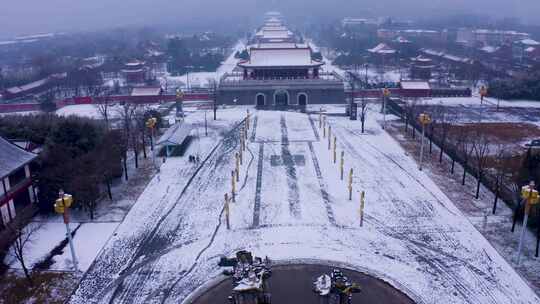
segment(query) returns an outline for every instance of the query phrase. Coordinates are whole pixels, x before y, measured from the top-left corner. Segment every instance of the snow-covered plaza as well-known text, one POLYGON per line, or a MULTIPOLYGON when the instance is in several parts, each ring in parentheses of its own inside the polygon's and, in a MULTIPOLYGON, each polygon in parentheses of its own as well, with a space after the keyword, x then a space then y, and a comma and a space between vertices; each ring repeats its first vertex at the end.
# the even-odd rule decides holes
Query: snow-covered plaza
MULTIPOLYGON (((231 193, 231 175, 236 163, 235 153, 240 152, 241 128, 246 126, 246 108, 219 109, 217 121, 209 120, 209 135, 204 137, 204 113, 196 112, 186 118, 202 127, 199 132, 200 139, 191 143, 188 154, 202 153, 200 166, 189 163, 186 158, 168 158, 86 273, 69 303, 188 303, 206 290, 224 279, 218 263, 221 256, 232 256, 239 250, 251 250, 258 256, 267 256, 276 264, 320 264, 348 268, 384 280, 407 295, 417 303, 539 303, 539 299, 527 284, 484 238, 429 177, 419 170, 415 161, 381 128, 374 115, 368 116, 366 134, 360 134, 360 121, 351 121, 342 116, 326 115, 326 124, 331 126, 331 141, 329 150, 328 133, 320 127, 319 113, 306 114, 288 111, 257 111, 251 107, 246 150, 243 155, 234 203, 230 204, 230 230, 225 226, 224 193, 231 193), (360 226, 360 191, 366 194, 364 224, 360 226), (350 169, 353 169, 353 194, 349 201, 348 181, 350 169), (340 177, 340 159, 342 150, 344 154, 344 175, 340 177), (336 162, 333 153, 334 136, 336 140, 336 162)), ((343 108, 328 108, 329 112, 343 112, 343 108)))

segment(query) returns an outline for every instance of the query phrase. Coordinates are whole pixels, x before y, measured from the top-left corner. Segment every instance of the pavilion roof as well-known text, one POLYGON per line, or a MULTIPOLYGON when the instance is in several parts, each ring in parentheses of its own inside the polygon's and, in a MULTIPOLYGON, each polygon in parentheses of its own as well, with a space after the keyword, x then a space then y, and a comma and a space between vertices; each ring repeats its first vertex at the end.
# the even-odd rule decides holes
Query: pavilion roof
POLYGON ((160 138, 157 143, 159 145, 167 145, 171 146, 180 145, 184 142, 194 128, 192 124, 183 122, 181 123, 177 123, 169 128, 160 138))
POLYGON ((162 91, 162 88, 160 87, 136 87, 132 89, 131 96, 157 96, 161 95, 162 91))
POLYGON ((381 43, 375 47, 371 49, 368 49, 369 52, 379 54, 392 54, 396 53, 396 50, 383 43, 381 43))
POLYGON ((311 55, 311 50, 308 46, 304 48, 250 48, 250 58, 248 61, 238 64, 243 67, 307 67, 324 65, 321 62, 312 60, 311 55))
POLYGON ((10 175, 14 171, 22 167, 36 158, 37 156, 36 154, 26 151, 12 143, 1 137, 0 138, 0 177, 4 177, 10 175))

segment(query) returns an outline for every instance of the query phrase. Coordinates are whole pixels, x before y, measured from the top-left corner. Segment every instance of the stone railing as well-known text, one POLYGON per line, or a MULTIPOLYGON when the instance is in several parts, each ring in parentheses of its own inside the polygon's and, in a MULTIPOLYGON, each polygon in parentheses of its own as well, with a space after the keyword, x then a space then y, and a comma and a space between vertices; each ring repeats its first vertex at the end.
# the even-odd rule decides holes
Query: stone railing
POLYGON ((285 77, 281 77, 258 79, 243 79, 243 73, 227 73, 222 76, 220 82, 220 86, 237 85, 278 85, 286 83, 305 84, 342 84, 343 80, 337 74, 329 72, 323 72, 325 73, 320 73, 318 77, 314 78, 305 78, 285 77))

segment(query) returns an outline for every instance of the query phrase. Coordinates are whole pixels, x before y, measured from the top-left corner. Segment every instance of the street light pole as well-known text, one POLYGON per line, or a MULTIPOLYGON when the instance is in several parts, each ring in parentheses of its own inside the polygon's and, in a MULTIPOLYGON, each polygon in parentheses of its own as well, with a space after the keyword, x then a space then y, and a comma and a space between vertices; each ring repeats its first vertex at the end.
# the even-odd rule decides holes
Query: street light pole
POLYGON ((72 261, 74 266, 75 271, 79 271, 78 265, 78 261, 76 256, 72 238, 71 231, 69 225, 69 208, 71 207, 73 200, 72 196, 68 194, 65 194, 62 188, 59 192, 59 198, 55 200, 54 208, 56 212, 63 215, 64 222, 66 226, 66 236, 68 240, 70 247, 72 257, 72 261))
POLYGON ((525 214, 522 229, 520 234, 520 238, 518 246, 517 259, 517 265, 520 266, 521 255, 525 234, 527 228, 527 224, 530 211, 531 207, 539 202, 538 191, 534 189, 535 185, 534 181, 531 181, 529 185, 522 187, 521 195, 525 202, 525 214))

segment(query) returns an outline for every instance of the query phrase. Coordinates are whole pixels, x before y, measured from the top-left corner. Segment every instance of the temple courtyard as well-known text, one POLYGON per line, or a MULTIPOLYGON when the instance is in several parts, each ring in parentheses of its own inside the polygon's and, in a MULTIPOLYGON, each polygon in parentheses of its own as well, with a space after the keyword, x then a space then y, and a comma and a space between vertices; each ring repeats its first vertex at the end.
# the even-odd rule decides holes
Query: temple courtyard
MULTIPOLYGON (((440 189, 394 139, 380 127, 377 111, 370 112, 364 135, 360 130, 360 123, 332 113, 343 113, 343 107, 323 107, 324 116, 319 115, 320 106, 312 106, 307 113, 288 111, 258 111, 250 107, 233 107, 218 110, 218 120, 209 120, 208 136, 204 130, 204 115, 201 111, 190 114, 186 119, 195 125, 194 137, 184 157, 168 158, 91 265, 71 298, 69 303, 208 303, 208 293, 223 295, 227 280, 218 264, 221 257, 232 257, 239 250, 251 251, 258 256, 267 256, 277 270, 272 277, 272 286, 309 286, 315 278, 318 269, 340 268, 350 272, 353 279, 357 279, 365 291, 355 296, 356 303, 369 303, 366 297, 377 298, 377 290, 381 290, 381 303, 396 303, 397 297, 405 303, 539 303, 539 299, 527 284, 440 189), (226 211, 224 195, 232 196, 231 172, 236 168, 236 153, 240 153, 242 136, 247 138, 235 192, 235 199, 226 211), (189 163, 187 153, 200 155, 201 163, 189 163), (305 267, 302 275, 290 275, 291 267, 305 267), (362 224, 360 212, 362 190, 366 194, 362 224), (330 150, 327 131, 319 117, 326 117, 324 125, 331 127, 330 150), (347 188, 352 168, 352 196, 347 188), (342 151, 344 156, 343 179, 340 169, 342 151), (240 131, 248 126, 246 135, 240 131), (336 158, 334 162, 334 137, 336 158)), ((299 294, 289 303, 296 303, 304 297, 299 294)), ((227 303, 221 297, 211 303, 227 303)), ((305 289, 298 289, 298 294, 311 292, 305 289)), ((281 295, 292 292, 284 289, 281 295)))

